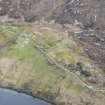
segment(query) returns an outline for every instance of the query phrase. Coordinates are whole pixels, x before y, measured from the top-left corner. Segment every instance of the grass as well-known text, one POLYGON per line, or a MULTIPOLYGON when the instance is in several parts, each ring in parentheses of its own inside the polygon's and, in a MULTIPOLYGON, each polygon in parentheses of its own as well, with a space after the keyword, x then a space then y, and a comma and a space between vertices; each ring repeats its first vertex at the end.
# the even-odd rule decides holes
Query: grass
MULTIPOLYGON (((0 59, 4 58, 8 58, 10 59, 12 58, 17 60, 25 64, 26 68, 25 69, 23 68, 21 75, 17 81, 16 78, 11 77, 13 70, 11 70, 11 72, 7 74, 9 80, 11 81, 14 79, 16 80, 16 82, 12 84, 15 85, 16 88, 30 90, 34 93, 37 92, 45 93, 47 94, 52 93, 53 95, 57 95, 54 93, 58 93, 59 89, 63 87, 68 88, 66 89, 71 89, 75 91, 81 92, 83 89, 83 87, 78 83, 71 83, 74 82, 73 78, 66 78, 66 73, 58 68, 56 68, 50 64, 48 62, 48 58, 37 49, 33 47, 33 44, 37 43, 38 44, 44 48, 46 48, 48 52, 45 53, 49 54, 51 53, 55 54, 55 58, 53 58, 57 60, 60 59, 64 61, 68 60, 68 62, 72 63, 73 66, 75 66, 77 62, 87 63, 88 65, 88 61, 87 58, 85 58, 83 49, 79 46, 73 41, 71 39, 67 39, 62 33, 63 32, 58 32, 59 35, 61 35, 60 37, 61 39, 59 40, 55 38, 56 34, 57 33, 52 32, 43 32, 37 29, 37 26, 32 27, 32 30, 27 26, 18 27, 14 26, 13 27, 9 25, 5 26, 6 25, 2 26, 4 27, 0 26, 0 31, 2 32, 2 36, 5 38, 4 36, 6 35, 6 39, 10 39, 9 38, 14 36, 15 34, 17 37, 16 42, 7 48, 0 49, 0 59), (45 36, 41 37, 36 35, 33 39, 33 31, 37 31, 36 30, 41 32, 45 36), (29 40, 28 44, 25 44, 24 41, 28 38, 29 40)), ((83 80, 86 78, 82 76, 80 78, 83 80)), ((68 73, 69 77, 71 76, 68 73)), ((61 98, 62 98, 62 96, 58 97, 61 98)), ((18 70, 19 71, 21 72, 22 71, 18 70)), ((5 82, 5 77, 4 80, 5 82)))
POLYGON ((80 84, 73 84, 70 88, 74 90, 74 91, 81 92, 84 90, 84 86, 83 88, 80 84))
POLYGON ((60 81, 64 78, 62 78, 63 74, 62 73, 58 74, 59 73, 54 72, 54 68, 50 65, 47 62, 47 58, 36 49, 34 48, 30 45, 24 46, 26 47, 21 47, 19 43, 17 43, 12 46, 9 48, 5 50, 7 51, 3 50, 5 51, 0 53, 2 53, 2 58, 6 57, 8 58, 12 58, 10 57, 17 59, 21 60, 20 61, 25 63, 27 67, 27 69, 23 72, 21 77, 20 78, 16 83, 16 87, 21 88, 22 88, 25 82, 27 82, 27 81, 32 79, 33 81, 32 85, 32 89, 38 91, 38 90, 42 91, 44 91, 42 90, 47 91, 51 89, 55 90, 57 88, 53 88, 56 87, 58 81, 60 81), (31 79, 30 77, 31 75, 31 79))

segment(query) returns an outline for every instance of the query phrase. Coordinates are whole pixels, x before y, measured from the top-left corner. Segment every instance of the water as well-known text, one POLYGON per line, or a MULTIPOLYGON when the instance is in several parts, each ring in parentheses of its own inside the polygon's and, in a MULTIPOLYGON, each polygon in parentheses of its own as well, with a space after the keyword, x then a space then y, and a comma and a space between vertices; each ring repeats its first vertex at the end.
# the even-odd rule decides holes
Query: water
POLYGON ((39 99, 36 99, 28 95, 22 94, 23 93, 18 93, 14 91, 6 89, 0 89, 0 105, 52 105, 48 103, 39 99))

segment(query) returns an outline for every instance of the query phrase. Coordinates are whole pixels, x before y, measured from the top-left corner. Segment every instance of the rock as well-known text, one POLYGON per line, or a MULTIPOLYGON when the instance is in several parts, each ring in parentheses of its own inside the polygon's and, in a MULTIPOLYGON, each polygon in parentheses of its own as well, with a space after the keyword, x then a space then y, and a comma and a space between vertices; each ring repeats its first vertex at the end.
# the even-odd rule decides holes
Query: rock
POLYGON ((8 11, 8 15, 11 19, 12 18, 16 19, 21 18, 21 13, 15 9, 13 8, 12 8, 8 11))
POLYGON ((80 71, 76 71, 76 75, 80 76, 81 75, 80 71))
POLYGON ((97 80, 91 77, 89 79, 88 77, 88 82, 93 84, 97 84, 97 80))
POLYGON ((36 20, 36 16, 25 16, 24 19, 26 22, 34 22, 36 20))
POLYGON ((45 20, 52 20, 58 23, 63 24, 75 24, 75 20, 82 25, 86 29, 93 29, 104 30, 105 28, 105 7, 104 9, 105 2, 104 0, 98 1, 100 0, 0 0, 0 15, 7 15, 7 14, 11 17, 16 18, 20 18, 20 13, 22 18, 23 17, 25 18, 24 20, 28 22, 32 22, 36 20, 38 20, 43 17, 44 17, 45 20), (10 11, 11 9, 12 7, 12 11, 10 11))

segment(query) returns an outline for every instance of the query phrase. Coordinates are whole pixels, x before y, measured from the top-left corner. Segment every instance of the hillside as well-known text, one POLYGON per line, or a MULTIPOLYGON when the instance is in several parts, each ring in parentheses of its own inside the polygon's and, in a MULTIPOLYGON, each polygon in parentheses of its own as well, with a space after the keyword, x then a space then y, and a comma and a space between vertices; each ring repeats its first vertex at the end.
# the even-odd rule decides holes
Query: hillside
MULTIPOLYGON (((72 40, 72 33, 71 36, 65 32, 67 30, 62 29, 62 27, 58 24, 54 24, 46 22, 41 22, 43 23, 31 24, 23 23, 13 24, 7 23, 0 25, 0 79, 0 83, 1 87, 16 89, 19 91, 23 91, 27 93, 30 93, 31 95, 41 97, 52 102, 57 104, 58 105, 71 105, 69 104, 78 105, 88 105, 86 104, 95 105, 104 105, 105 100, 104 93, 104 82, 105 84, 104 74, 102 70, 91 60, 85 52, 84 46, 83 45, 76 42, 72 40)), ((79 30, 78 27, 77 30, 79 30)))
POLYGON ((0 87, 13 89, 20 92, 24 92, 33 96, 46 100, 55 105, 105 105, 105 20, 105 6, 104 8, 105 2, 104 0, 0 0, 0 87))

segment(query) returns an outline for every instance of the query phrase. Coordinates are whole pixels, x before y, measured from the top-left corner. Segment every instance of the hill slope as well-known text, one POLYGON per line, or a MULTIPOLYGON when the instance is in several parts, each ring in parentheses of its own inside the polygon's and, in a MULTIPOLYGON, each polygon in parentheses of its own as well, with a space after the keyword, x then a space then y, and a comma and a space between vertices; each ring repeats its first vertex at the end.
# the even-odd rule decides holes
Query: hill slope
POLYGON ((23 23, 25 24, 20 23, 16 24, 4 24, 0 25, 0 86, 2 87, 16 89, 19 91, 23 91, 29 94, 30 93, 31 95, 40 97, 58 105, 71 105, 69 104, 76 105, 85 105, 89 104, 96 105, 104 105, 105 101, 104 90, 105 86, 104 85, 105 81, 104 76, 105 78, 103 71, 99 69, 97 65, 89 58, 85 52, 83 45, 78 43, 71 38, 65 31, 61 26, 57 24, 53 24, 46 22, 42 23, 32 24, 23 23))

